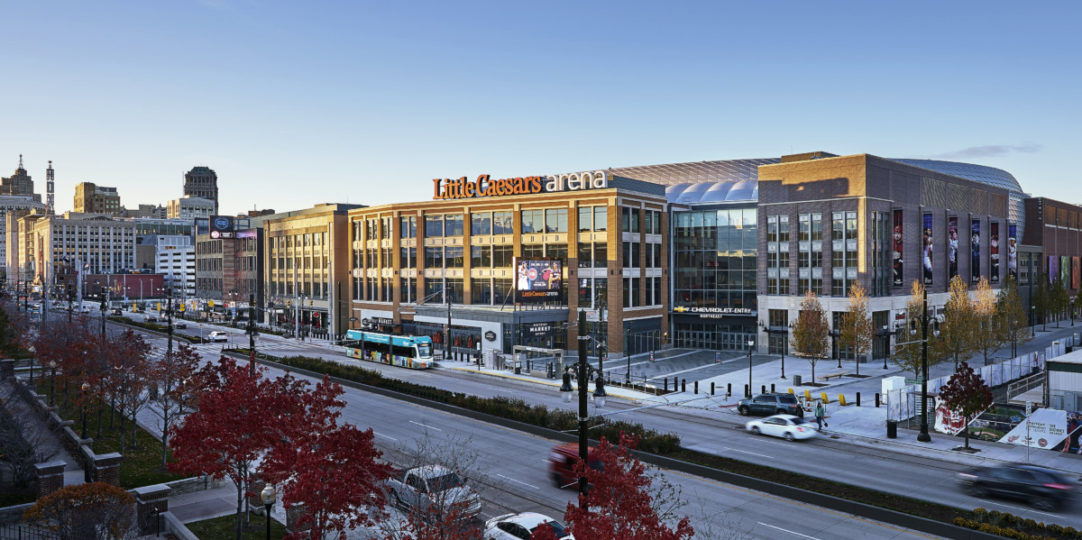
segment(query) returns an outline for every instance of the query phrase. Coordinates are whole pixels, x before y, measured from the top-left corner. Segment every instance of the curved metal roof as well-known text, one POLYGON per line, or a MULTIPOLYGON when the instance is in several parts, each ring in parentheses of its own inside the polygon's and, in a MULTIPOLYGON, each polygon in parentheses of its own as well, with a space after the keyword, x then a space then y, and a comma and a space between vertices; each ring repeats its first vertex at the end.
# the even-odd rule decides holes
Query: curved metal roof
POLYGON ((692 204, 701 204, 756 201, 758 197, 758 185, 756 180, 731 181, 671 184, 666 189, 667 198, 671 203, 692 204))
POLYGON ((1006 189, 1020 194, 1024 192, 1016 178, 1006 171, 996 168, 968 163, 935 160, 915 159, 891 159, 899 162, 939 172, 1006 189))

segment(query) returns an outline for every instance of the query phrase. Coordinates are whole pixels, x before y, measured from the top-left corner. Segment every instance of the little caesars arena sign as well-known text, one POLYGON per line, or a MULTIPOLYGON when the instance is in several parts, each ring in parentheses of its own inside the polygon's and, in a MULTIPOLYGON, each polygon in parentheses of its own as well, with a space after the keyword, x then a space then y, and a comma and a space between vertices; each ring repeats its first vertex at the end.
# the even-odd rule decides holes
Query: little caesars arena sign
POLYGON ((604 171, 595 171, 555 175, 494 179, 486 174, 479 175, 473 182, 464 176, 457 179, 433 179, 434 187, 434 199, 441 200, 543 193, 607 188, 609 184, 609 175, 604 171))

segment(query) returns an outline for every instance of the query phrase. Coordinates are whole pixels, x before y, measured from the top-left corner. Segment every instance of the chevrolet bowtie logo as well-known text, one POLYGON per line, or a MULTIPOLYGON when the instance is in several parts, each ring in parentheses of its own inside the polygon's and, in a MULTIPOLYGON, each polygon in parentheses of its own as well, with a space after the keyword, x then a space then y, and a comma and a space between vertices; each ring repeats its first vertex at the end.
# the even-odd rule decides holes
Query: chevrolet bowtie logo
POLYGON ((673 311, 678 312, 685 312, 689 309, 683 306, 677 306, 675 307, 674 307, 673 311))

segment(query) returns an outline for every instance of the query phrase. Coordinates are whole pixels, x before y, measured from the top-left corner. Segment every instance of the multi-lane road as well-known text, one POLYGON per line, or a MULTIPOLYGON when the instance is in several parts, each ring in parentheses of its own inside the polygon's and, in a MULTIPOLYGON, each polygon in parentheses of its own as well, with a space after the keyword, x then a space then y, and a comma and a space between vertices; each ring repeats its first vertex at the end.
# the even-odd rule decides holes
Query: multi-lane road
MULTIPOLYGON (((612 398, 602 414, 640 423, 657 430, 678 432, 685 447, 844 482, 964 508, 985 507, 1032 518, 1037 521, 1082 527, 1077 507, 1054 513, 1042 512, 1008 501, 976 499, 957 490, 953 478, 967 466, 929 456, 917 456, 825 438, 798 444, 748 435, 743 430, 744 419, 730 412, 661 407, 643 408, 612 398)), ((471 452, 479 466, 477 480, 486 487, 489 515, 509 511, 535 510, 558 516, 574 495, 551 486, 544 462, 556 442, 354 389, 347 389, 345 418, 362 428, 372 426, 383 449, 393 456, 422 439, 471 452)), ((688 504, 684 510, 698 526, 719 531, 739 529, 739 537, 779 538, 791 531, 794 538, 838 536, 841 531, 879 537, 913 534, 881 524, 674 472, 666 472, 668 480, 681 487, 688 504)), ((452 370, 410 371, 365 362, 364 367, 381 370, 387 375, 482 396, 506 395, 555 408, 566 407, 555 390, 512 380, 484 377, 452 370)), ((336 358, 326 347, 270 336, 259 336, 257 347, 277 355, 304 354, 336 358)), ((221 348, 221 344, 197 345, 206 358, 212 358, 221 348)), ((234 344, 247 344, 243 331, 228 329, 234 344)), ((150 340, 164 350, 164 339, 154 335, 150 340)), ((185 332, 195 335, 200 329, 190 326, 185 332)))

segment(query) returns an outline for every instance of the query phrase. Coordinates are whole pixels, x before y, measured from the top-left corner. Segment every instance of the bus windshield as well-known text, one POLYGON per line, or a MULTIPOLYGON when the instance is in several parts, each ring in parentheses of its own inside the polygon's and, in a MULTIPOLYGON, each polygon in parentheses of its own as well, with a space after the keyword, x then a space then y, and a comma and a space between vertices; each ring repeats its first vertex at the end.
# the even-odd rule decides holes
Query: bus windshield
POLYGON ((419 358, 428 358, 432 356, 431 343, 419 343, 416 345, 417 349, 419 358))

